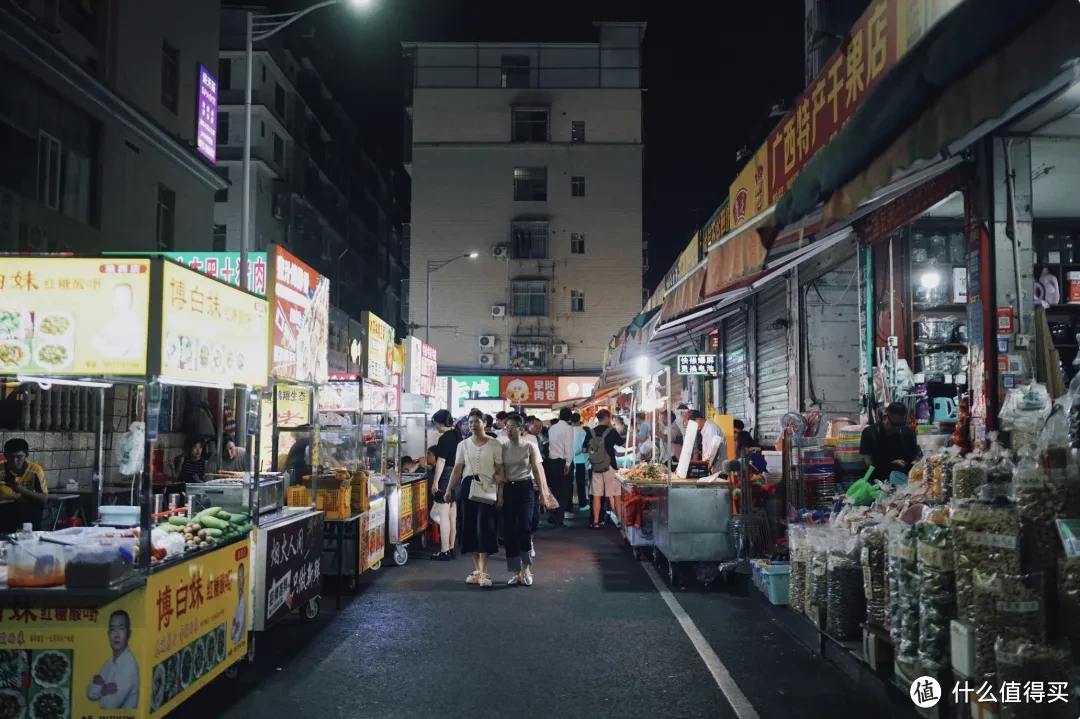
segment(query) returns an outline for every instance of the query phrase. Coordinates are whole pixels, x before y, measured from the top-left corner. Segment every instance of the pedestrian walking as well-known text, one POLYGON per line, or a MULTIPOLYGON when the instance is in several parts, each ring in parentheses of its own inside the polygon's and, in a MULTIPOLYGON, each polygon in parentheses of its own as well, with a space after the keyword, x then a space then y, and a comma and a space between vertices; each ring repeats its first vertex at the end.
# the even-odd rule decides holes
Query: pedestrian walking
POLYGON ((554 421, 548 430, 548 463, 544 470, 551 485, 551 489, 559 506, 549 512, 548 523, 563 527, 566 519, 571 517, 574 478, 572 474, 575 451, 574 442, 575 431, 571 423, 573 414, 571 408, 563 408, 560 412, 558 420, 554 421))
POLYGON ((621 488, 615 475, 616 459, 616 447, 626 441, 611 424, 612 414, 607 410, 601 410, 596 414, 597 426, 588 432, 583 448, 588 453, 593 472, 591 486, 593 519, 590 528, 595 529, 600 527, 600 511, 602 499, 608 498, 617 519, 621 516, 621 488))
POLYGON ((576 485, 579 511, 588 511, 590 507, 588 497, 591 480, 591 468, 588 461, 588 455, 584 448, 587 432, 583 425, 580 413, 574 413, 571 420, 574 430, 573 446, 575 450, 574 459, 574 481, 576 485))
POLYGON ((474 570, 466 579, 466 583, 487 587, 493 586, 488 569, 488 556, 498 552, 497 530, 498 498, 501 494, 503 479, 502 453, 500 443, 486 434, 482 416, 471 416, 468 424, 472 435, 458 445, 455 466, 448 484, 447 493, 452 496, 454 488, 462 478, 460 501, 464 508, 463 522, 460 528, 461 552, 472 554, 474 570))
POLYGON ((458 522, 458 509, 455 497, 446 492, 456 464, 457 448, 461 441, 454 427, 454 421, 448 410, 443 409, 436 412, 433 418, 433 424, 439 435, 435 448, 436 461, 432 489, 433 504, 432 514, 440 529, 440 551, 433 554, 431 560, 444 561, 456 558, 455 546, 458 522))
POLYGON ((523 436, 520 417, 514 416, 506 421, 507 438, 501 442, 503 466, 505 480, 502 493, 501 508, 508 571, 512 573, 507 585, 533 586, 533 527, 532 518, 535 504, 541 503, 548 492, 541 466, 540 454, 536 445, 523 436))

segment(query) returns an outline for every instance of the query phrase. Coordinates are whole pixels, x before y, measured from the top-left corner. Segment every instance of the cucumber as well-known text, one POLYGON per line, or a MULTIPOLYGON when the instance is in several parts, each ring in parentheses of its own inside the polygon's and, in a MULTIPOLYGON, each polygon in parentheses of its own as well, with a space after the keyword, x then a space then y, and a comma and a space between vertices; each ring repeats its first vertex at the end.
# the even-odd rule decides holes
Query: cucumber
POLYGON ((248 520, 248 514, 231 514, 229 520, 231 524, 239 526, 247 522, 248 520))
POLYGON ((223 509, 215 514, 216 517, 226 521, 230 520, 232 516, 231 513, 223 509))
POLYGON ((218 538, 222 537, 223 533, 224 532, 220 529, 213 528, 209 528, 204 530, 209 537, 218 538))
POLYGON ((228 522, 218 518, 215 516, 211 516, 204 513, 199 516, 198 520, 201 525, 206 528, 212 528, 222 530, 228 526, 228 522))
POLYGON ((240 536, 247 535, 251 530, 252 526, 250 523, 246 523, 238 527, 237 531, 240 536))
POLYGON ((207 515, 216 516, 223 508, 219 506, 213 506, 206 509, 199 513, 201 515, 207 515))
POLYGON ((173 515, 168 518, 168 524, 171 525, 181 527, 186 526, 190 521, 188 517, 182 516, 173 515))

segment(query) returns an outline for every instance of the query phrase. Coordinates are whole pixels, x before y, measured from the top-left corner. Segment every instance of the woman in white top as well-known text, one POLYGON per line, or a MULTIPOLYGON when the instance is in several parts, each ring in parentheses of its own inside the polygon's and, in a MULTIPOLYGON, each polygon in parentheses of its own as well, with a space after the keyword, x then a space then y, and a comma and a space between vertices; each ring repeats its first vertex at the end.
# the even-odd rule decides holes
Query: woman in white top
POLYGON ((503 479, 502 445, 484 431, 483 417, 471 416, 469 420, 470 437, 458 445, 455 465, 445 494, 450 497, 459 479, 464 478, 459 500, 464 506, 464 518, 458 531, 462 554, 472 553, 475 570, 466 578, 466 583, 491 588, 492 583, 488 568, 488 555, 498 552, 497 527, 498 509, 496 505, 479 502, 470 498, 472 484, 477 483, 486 488, 496 486, 497 495, 501 499, 503 479))
POLYGON ((506 422, 507 438, 502 442, 503 468, 505 479, 502 494, 502 508, 503 530, 508 570, 514 575, 508 581, 509 585, 533 586, 532 564, 532 519, 535 505, 539 500, 533 484, 543 497, 546 493, 546 481, 540 465, 540 453, 536 445, 526 440, 522 433, 520 415, 510 415, 506 422))

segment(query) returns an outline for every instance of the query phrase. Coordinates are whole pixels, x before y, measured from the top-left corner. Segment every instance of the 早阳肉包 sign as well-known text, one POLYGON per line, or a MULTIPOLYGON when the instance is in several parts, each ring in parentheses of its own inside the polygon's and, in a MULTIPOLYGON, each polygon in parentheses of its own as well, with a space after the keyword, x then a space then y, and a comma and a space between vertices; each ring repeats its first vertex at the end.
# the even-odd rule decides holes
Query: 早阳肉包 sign
POLYGON ((421 341, 418 337, 411 336, 406 339, 405 349, 406 353, 405 382, 404 386, 407 393, 429 397, 434 397, 436 390, 437 360, 438 355, 437 348, 421 341))
POLYGON ((384 385, 390 385, 393 371, 394 329, 374 313, 366 311, 361 313, 360 326, 362 332, 360 372, 366 379, 384 385))
POLYGON ((325 383, 328 376, 327 352, 329 328, 329 280, 280 247, 274 245, 268 255, 271 259, 270 310, 272 314, 271 373, 275 378, 308 383, 325 383))
POLYGON ((515 405, 530 405, 537 406, 550 405, 558 401, 558 382, 556 377, 552 376, 503 376, 499 378, 500 396, 505 398, 515 405))
POLYGON ((794 180, 809 161, 839 131, 877 84, 895 65, 898 59, 906 52, 913 35, 912 20, 920 28, 924 25, 921 16, 912 17, 910 13, 922 13, 917 9, 909 10, 908 5, 922 5, 904 0, 873 0, 816 78, 795 102, 794 107, 781 121, 768 138, 769 197, 767 205, 773 204, 789 190, 794 180))
POLYGON ((104 606, 3 607, 0 611, 0 646, 6 658, 3 700, 8 716, 112 718, 164 716, 246 654, 248 633, 245 577, 248 573, 249 542, 245 540, 151 575, 146 585, 104 606))
POLYGON ((265 386, 269 367, 266 348, 269 334, 267 301, 194 271, 169 262, 163 262, 162 292, 162 342, 160 376, 169 378, 227 385, 265 386))
POLYGON ((146 259, 111 260, 61 257, 1 257, 0 262, 0 374, 95 375, 145 375, 147 371, 147 347, 151 262, 146 259))
POLYGON ((751 158, 749 163, 742 170, 730 188, 728 203, 728 214, 730 218, 727 231, 737 227, 766 210, 769 205, 769 157, 768 146, 763 145, 751 158))
POLYGON ((217 129, 218 99, 218 82, 205 66, 199 65, 199 94, 197 106, 198 115, 197 120, 197 140, 196 145, 197 151, 212 163, 216 163, 217 129))
POLYGON ((261 630, 276 623, 285 617, 294 609, 321 595, 324 513, 312 513, 300 521, 278 525, 266 531, 265 578, 266 595, 262 599, 264 615, 255 619, 255 629, 261 630))

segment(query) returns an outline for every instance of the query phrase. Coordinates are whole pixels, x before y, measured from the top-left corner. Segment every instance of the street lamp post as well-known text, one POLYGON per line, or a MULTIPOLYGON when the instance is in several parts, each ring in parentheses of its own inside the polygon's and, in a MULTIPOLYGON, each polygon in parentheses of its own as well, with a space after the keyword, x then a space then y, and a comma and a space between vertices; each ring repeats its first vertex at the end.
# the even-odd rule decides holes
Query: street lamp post
POLYGON ((323 0, 303 10, 289 13, 261 14, 256 17, 251 11, 246 11, 245 49, 246 71, 244 106, 244 138, 242 160, 243 179, 242 184, 241 232, 239 281, 242 289, 248 289, 248 256, 250 249, 250 211, 251 123, 253 68, 253 44, 267 39, 310 13, 325 7, 346 3, 358 7, 369 5, 372 0, 323 0))
POLYGON ((435 272, 456 261, 462 259, 475 259, 479 256, 477 252, 471 252, 456 256, 447 260, 427 260, 426 289, 425 333, 425 343, 430 344, 430 331, 431 327, 430 316, 431 286, 430 281, 431 275, 435 272))

